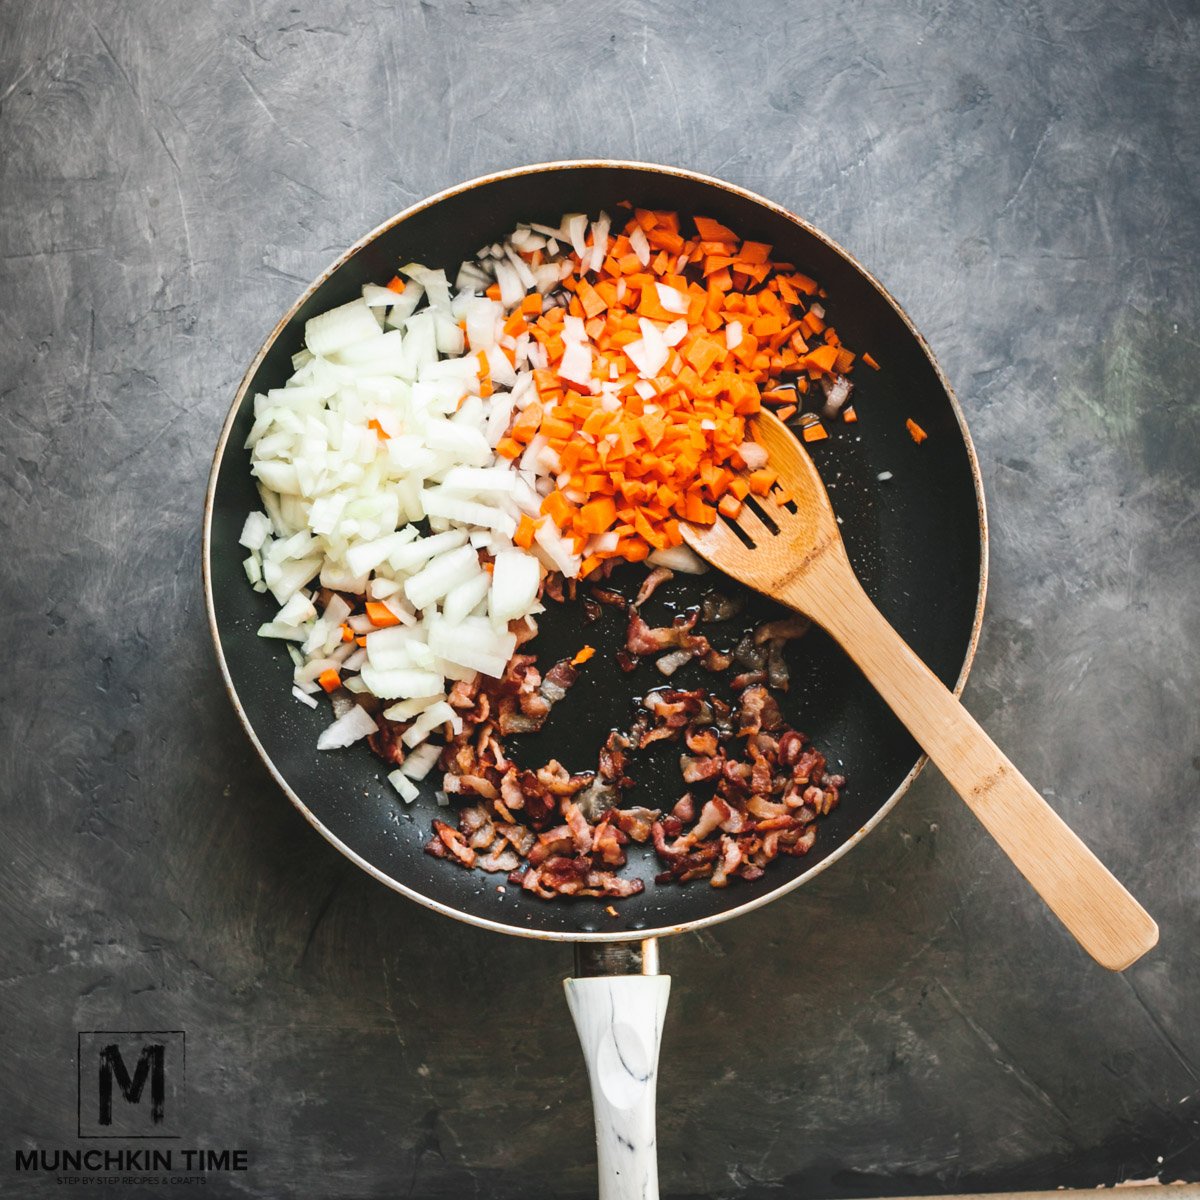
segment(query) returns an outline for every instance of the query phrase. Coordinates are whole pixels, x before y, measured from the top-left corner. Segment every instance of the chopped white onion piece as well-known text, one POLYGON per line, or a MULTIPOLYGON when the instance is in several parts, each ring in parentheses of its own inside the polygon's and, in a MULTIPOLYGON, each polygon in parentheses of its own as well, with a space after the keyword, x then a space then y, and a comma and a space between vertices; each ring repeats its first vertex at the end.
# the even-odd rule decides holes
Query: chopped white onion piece
POLYGON ((406 757, 400 769, 403 774, 413 780, 421 780, 425 778, 436 764, 442 752, 442 746, 426 742, 412 750, 406 757))
POLYGON ((388 780, 406 803, 410 803, 419 797, 420 791, 407 775, 397 768, 386 775, 388 780))
POLYGON ((378 730, 374 718, 358 705, 354 705, 319 734, 317 745, 318 750, 329 750, 347 747, 378 730))

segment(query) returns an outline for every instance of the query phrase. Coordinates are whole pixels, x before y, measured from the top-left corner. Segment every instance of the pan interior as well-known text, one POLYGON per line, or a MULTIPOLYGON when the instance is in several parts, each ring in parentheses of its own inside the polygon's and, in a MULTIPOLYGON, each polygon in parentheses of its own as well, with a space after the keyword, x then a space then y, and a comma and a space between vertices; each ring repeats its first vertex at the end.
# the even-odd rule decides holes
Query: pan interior
MULTIPOLYGON (((326 705, 313 712, 290 698, 290 661, 278 644, 255 635, 277 606, 247 586, 237 541, 246 513, 259 505, 242 445, 249 430, 253 395, 286 382, 308 317, 354 298, 365 282, 385 282, 405 260, 451 269, 521 221, 556 222, 565 211, 615 211, 618 202, 712 216, 750 238, 774 244, 774 258, 791 262, 821 282, 830 319, 851 349, 870 352, 882 370, 855 369, 857 423, 810 447, 839 516, 852 562, 876 604, 943 681, 952 687, 970 659, 982 604, 984 557, 981 498, 971 449, 957 409, 926 347, 888 297, 844 253, 810 228, 762 200, 697 177, 630 165, 583 165, 539 168, 492 178, 446 195, 376 232, 316 285, 279 327, 241 391, 213 470, 207 572, 217 645, 243 719, 289 793, 321 831, 392 886, 453 915, 527 935, 558 938, 635 937, 721 919, 744 905, 761 901, 812 874, 886 807, 913 770, 920 751, 848 659, 817 629, 788 649, 793 684, 781 704, 790 724, 807 733, 848 781, 840 807, 820 823, 816 846, 806 858, 776 860, 761 880, 714 890, 706 882, 655 887, 653 855, 632 855, 630 869, 648 879, 643 894, 618 902, 615 919, 594 899, 545 902, 520 893, 501 877, 462 870, 423 853, 435 807, 436 773, 413 805, 401 804, 365 745, 329 754, 314 749, 318 733, 331 718, 326 705), (918 447, 904 427, 911 416, 930 436, 918 447)), ((543 760, 554 755, 574 770, 591 769, 609 727, 628 723, 633 697, 665 682, 649 662, 627 676, 611 663, 624 626, 613 614, 588 627, 573 606, 547 612, 535 649, 543 666, 589 642, 599 651, 537 741, 516 751, 543 760)), ((684 789, 667 754, 632 769, 640 784, 628 802, 669 808, 684 789)), ((713 587, 731 594, 737 586, 713 572, 699 579, 677 578, 655 598, 658 613, 688 607, 713 587)), ((713 683, 704 672, 688 667, 671 681, 685 687, 713 683)), ((775 612, 767 600, 754 599, 754 613, 775 612)))

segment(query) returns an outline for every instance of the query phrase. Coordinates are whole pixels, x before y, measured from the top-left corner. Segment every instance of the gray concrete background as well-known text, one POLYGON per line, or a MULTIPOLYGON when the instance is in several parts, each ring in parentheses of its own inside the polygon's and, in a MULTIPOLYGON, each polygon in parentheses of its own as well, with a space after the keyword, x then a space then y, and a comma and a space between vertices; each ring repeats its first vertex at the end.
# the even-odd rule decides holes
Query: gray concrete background
POLYGON ((676 984, 665 1037, 659 1134, 664 1195, 770 1198, 1112 1183, 1123 1178, 1200 1179, 1198 588, 1200 12, 1195 3, 742 3, 258 0, 243 4, 5 0, 0 3, 0 466, 4 645, 0 918, 0 1191, 37 1196, 56 1186, 13 1174, 14 1148, 75 1146, 75 1031, 96 1028, 187 1030, 190 1145, 248 1148, 251 1170, 210 1180, 203 1195, 273 1197, 586 1197, 594 1185, 590 1115, 582 1066, 560 992, 567 952, 459 927, 389 893, 344 861, 296 816, 253 757, 221 690, 204 626, 198 566, 202 496, 211 450, 239 376, 280 312, 343 247, 396 210, 439 188, 497 167, 600 154, 681 164, 749 186, 805 215, 857 253, 905 304, 957 386, 981 454, 993 529, 990 605, 967 703, 1161 921, 1162 947, 1122 977, 1096 969, 1066 939, 940 780, 926 773, 894 815, 846 861, 771 909, 663 948, 676 984))

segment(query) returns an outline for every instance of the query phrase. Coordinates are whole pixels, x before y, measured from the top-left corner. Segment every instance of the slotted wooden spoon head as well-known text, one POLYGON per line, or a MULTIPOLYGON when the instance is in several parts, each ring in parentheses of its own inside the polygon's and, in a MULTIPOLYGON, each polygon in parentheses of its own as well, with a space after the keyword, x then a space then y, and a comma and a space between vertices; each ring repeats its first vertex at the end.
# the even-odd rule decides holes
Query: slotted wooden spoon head
POLYGON ((708 527, 681 524, 683 538, 697 553, 730 576, 814 618, 842 645, 1017 867, 1090 954, 1109 969, 1122 970, 1157 943, 1158 926, 996 746, 960 703, 906 644, 870 601, 851 569, 832 507, 812 460, 789 430, 772 414, 764 412, 755 417, 754 434, 767 451, 779 485, 765 498, 748 497, 737 517, 708 527))
POLYGON ((832 565, 850 569, 834 511, 816 467, 798 439, 774 414, 763 410, 752 419, 755 438, 767 450, 771 467, 778 475, 778 484, 767 497, 749 497, 735 520, 719 518, 711 527, 681 523, 684 541, 704 559, 746 585, 809 612, 808 601, 820 573, 832 565))

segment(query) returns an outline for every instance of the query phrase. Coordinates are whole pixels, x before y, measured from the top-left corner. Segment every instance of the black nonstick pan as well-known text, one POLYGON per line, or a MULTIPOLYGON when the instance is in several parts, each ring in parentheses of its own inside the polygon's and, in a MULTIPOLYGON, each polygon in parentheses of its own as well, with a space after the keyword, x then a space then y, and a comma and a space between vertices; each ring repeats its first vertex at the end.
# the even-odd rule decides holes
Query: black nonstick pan
MULTIPOLYGON (((838 513, 852 562, 879 609, 946 684, 960 690, 970 665, 982 616, 986 571, 986 524, 978 466, 959 406, 926 344, 895 301, 850 255, 817 230, 773 203, 727 183, 672 168, 608 161, 552 163, 504 172, 452 188, 399 214, 362 239, 312 285, 272 331, 239 387, 216 450, 205 511, 204 576, 210 624, 226 687, 248 734, 284 792, 318 831, 377 880, 440 912, 495 931, 583 945, 582 974, 625 969, 639 957, 597 943, 642 943, 730 918, 790 892, 843 855, 888 813, 923 764, 918 747, 841 651, 817 629, 789 648, 793 685, 782 707, 791 725, 805 731, 849 780, 841 805, 820 823, 816 844, 805 859, 779 858, 760 880, 717 889, 704 882, 656 886, 652 854, 630 863, 648 881, 644 892, 617 903, 615 918, 595 899, 543 901, 486 874, 461 870, 424 853, 435 808, 433 775, 416 803, 402 805, 364 744, 331 754, 316 751, 317 735, 331 718, 326 705, 313 712, 290 698, 291 662, 276 642, 255 636, 278 606, 247 586, 238 539, 247 512, 260 506, 244 448, 254 394, 285 384, 308 318, 356 297, 365 283, 391 279, 399 263, 414 260, 451 269, 525 220, 556 225, 563 212, 613 210, 619 202, 711 216, 751 239, 771 243, 776 259, 792 262, 826 289, 825 308, 846 344, 871 354, 882 369, 855 371, 857 421, 810 448, 838 513), (918 446, 905 428, 910 417, 930 435, 918 446)), ((570 999, 588 1055, 597 1108, 603 1196, 653 1195, 652 1082, 666 979, 651 979, 657 956, 651 951, 641 965, 647 976, 622 983, 570 980, 570 999)), ((630 675, 594 663, 584 678, 555 709, 536 753, 578 770, 591 768, 609 728, 627 724, 633 698, 662 682, 649 664, 630 675)), ((544 616, 536 650, 547 663, 582 642, 569 608, 544 616)), ((710 576, 677 578, 653 598, 661 610, 693 604, 720 582, 710 576)), ((681 789, 651 765, 628 802, 671 807, 681 789)), ((587 633, 602 657, 616 649, 623 627, 603 624, 587 633)), ((770 602, 755 600, 749 620, 762 620, 770 602)))

